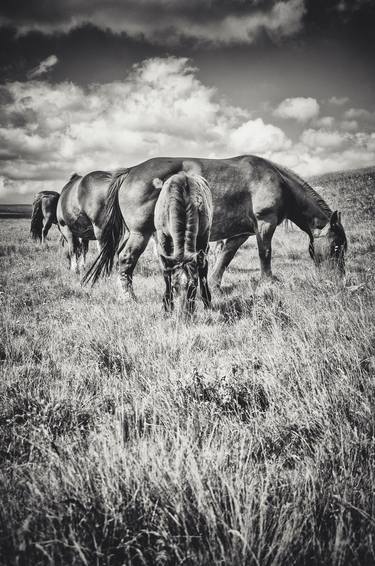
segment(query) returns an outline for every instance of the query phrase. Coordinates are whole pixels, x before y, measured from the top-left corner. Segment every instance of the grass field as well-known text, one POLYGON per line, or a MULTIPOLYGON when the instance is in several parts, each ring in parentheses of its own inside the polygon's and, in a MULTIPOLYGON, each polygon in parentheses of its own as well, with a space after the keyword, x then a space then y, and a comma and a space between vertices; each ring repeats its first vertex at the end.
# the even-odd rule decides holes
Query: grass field
POLYGON ((28 220, 1 220, 0 261, 1 340, 0 349, 0 564, 107 565, 362 565, 375 562, 375 452, 374 219, 375 169, 364 171, 326 176, 313 181, 332 208, 341 209, 349 243, 346 285, 337 285, 324 273, 317 273, 308 255, 306 234, 279 228, 274 239, 273 268, 280 281, 259 284, 259 265, 254 238, 241 250, 224 278, 224 294, 214 296, 213 312, 204 313, 200 303, 195 320, 189 324, 161 315, 162 278, 152 252, 147 249, 138 266, 134 282, 140 303, 129 303, 121 296, 116 276, 86 290, 69 271, 54 227, 47 251, 28 239, 28 220))

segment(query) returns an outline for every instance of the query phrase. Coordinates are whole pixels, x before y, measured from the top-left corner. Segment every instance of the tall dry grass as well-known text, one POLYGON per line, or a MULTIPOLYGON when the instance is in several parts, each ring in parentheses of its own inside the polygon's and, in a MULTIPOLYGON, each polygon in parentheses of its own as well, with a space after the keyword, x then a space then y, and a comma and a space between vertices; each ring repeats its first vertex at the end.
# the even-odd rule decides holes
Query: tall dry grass
POLYGON ((223 295, 215 296, 213 312, 205 313, 200 306, 195 321, 189 324, 161 315, 162 278, 151 251, 140 260, 135 281, 140 303, 129 303, 121 296, 116 276, 87 291, 66 269, 66 260, 55 235, 46 251, 28 240, 28 221, 1 221, 0 276, 1 317, 0 474, 0 563, 9 564, 238 565, 369 564, 374 562, 375 511, 374 426, 375 393, 374 280, 373 207, 354 212, 347 202, 355 191, 366 204, 373 194, 361 180, 344 197, 328 179, 324 195, 333 206, 341 200, 349 241, 346 285, 337 285, 324 273, 316 273, 307 253, 307 238, 300 232, 279 230, 274 242, 274 270, 280 281, 270 284, 258 284, 259 267, 254 239, 239 254, 225 278, 223 295))

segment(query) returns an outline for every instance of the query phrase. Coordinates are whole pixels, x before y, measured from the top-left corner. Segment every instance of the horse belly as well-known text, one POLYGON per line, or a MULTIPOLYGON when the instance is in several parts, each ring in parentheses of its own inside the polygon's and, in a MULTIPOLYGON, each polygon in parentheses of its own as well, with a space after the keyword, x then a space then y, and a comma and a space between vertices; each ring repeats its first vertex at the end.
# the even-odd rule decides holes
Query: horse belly
POLYGON ((151 234, 154 230, 154 215, 155 207, 159 194, 152 186, 152 177, 147 182, 139 183, 131 183, 127 184, 125 190, 119 191, 119 203, 122 215, 125 221, 128 231, 133 232, 138 232, 142 234, 151 234))
POLYGON ((229 238, 238 235, 246 233, 250 235, 254 233, 255 220, 252 211, 251 202, 249 194, 245 192, 240 199, 237 195, 226 195, 226 198, 220 199, 214 199, 214 204, 213 219, 210 240, 213 241, 229 238))

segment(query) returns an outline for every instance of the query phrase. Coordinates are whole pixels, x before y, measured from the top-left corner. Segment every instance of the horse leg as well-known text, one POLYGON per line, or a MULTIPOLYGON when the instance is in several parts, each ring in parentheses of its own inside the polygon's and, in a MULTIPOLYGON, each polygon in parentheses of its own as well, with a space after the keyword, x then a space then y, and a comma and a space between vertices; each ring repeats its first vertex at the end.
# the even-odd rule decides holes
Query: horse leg
POLYGON ((155 257, 158 257, 158 241, 157 232, 155 231, 152 235, 152 239, 154 248, 153 252, 155 257))
POLYGON ((64 234, 68 244, 68 257, 70 264, 70 270, 76 273, 79 273, 78 261, 81 254, 81 244, 78 237, 74 236, 70 230, 64 234))
MULTIPOLYGON (((198 238, 197 243, 197 248, 199 251, 197 257, 198 276, 200 288, 201 297, 205 308, 206 309, 211 307, 211 295, 208 284, 207 280, 208 272, 208 266, 207 253, 209 249, 209 234, 210 233, 206 232, 203 237, 198 238)), ((221 250, 224 245, 224 242, 220 241, 219 245, 221 250)))
POLYGON ((198 272, 200 287, 201 296, 204 306, 206 309, 211 307, 211 293, 209 288, 207 279, 208 269, 208 262, 205 256, 204 259, 198 262, 198 272))
POLYGON ((173 295, 173 291, 171 281, 171 275, 170 271, 165 270, 164 269, 163 274, 165 285, 165 292, 163 296, 163 304, 164 310, 167 314, 172 312, 174 308, 173 295))
POLYGON ((67 246, 66 257, 68 258, 69 264, 69 269, 71 270, 75 270, 74 259, 73 261, 74 253, 74 237, 72 233, 68 227, 64 224, 65 225, 59 225, 59 229, 61 234, 64 239, 65 242, 66 240, 67 246), (73 266, 72 268, 72 264, 73 262, 73 266))
POLYGON ((95 224, 93 224, 93 229, 96 240, 96 242, 98 253, 100 253, 102 249, 102 245, 101 241, 102 237, 102 230, 95 224))
POLYGON ((174 309, 173 292, 172 283, 172 279, 170 267, 164 255, 164 254, 168 255, 172 253, 171 239, 162 235, 159 242, 156 236, 156 232, 154 232, 153 239, 157 254, 159 258, 161 267, 163 272, 163 276, 165 284, 165 292, 163 296, 163 305, 165 313, 171 313, 174 309))
POLYGON ((271 256, 272 252, 271 243, 273 235, 277 225, 277 220, 270 217, 263 219, 258 219, 257 222, 256 235, 257 239, 261 270, 261 278, 267 278, 272 277, 271 264, 271 256))
POLYGON ((139 258, 145 249, 151 235, 150 233, 144 234, 137 232, 130 232, 126 242, 118 257, 119 263, 119 271, 121 284, 124 290, 132 299, 136 300, 136 297, 134 293, 132 281, 133 272, 139 258))
POLYGON ((52 224, 52 220, 53 219, 49 218, 43 223, 42 236, 42 244, 46 244, 47 243, 46 241, 49 230, 51 228, 52 224))
POLYGON ((78 269, 80 271, 84 269, 85 267, 86 262, 86 258, 89 246, 89 240, 85 238, 82 238, 80 244, 80 259, 78 269))
POLYGON ((240 246, 247 240, 250 234, 243 234, 226 239, 222 247, 217 259, 212 273, 210 277, 210 285, 218 289, 220 288, 221 283, 223 275, 226 269, 232 260, 240 246))
POLYGON ((190 316, 194 313, 195 309, 195 302, 197 290, 197 287, 196 282, 192 281, 191 282, 188 287, 187 291, 186 302, 187 309, 185 315, 190 316))

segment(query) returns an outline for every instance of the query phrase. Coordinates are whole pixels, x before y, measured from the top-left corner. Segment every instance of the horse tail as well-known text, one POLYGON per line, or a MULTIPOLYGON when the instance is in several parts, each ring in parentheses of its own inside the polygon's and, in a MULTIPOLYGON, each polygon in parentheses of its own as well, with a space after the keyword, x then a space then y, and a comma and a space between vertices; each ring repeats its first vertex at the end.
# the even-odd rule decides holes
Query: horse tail
POLYGON ((30 233, 33 240, 41 240, 42 238, 43 221, 42 202, 43 196, 43 192, 36 194, 32 206, 32 211, 30 233))
POLYGON ((92 265, 82 279, 82 286, 91 283, 93 286, 101 276, 110 274, 113 268, 114 260, 119 247, 120 242, 126 230, 126 226, 121 211, 118 198, 118 194, 120 187, 131 169, 123 169, 113 174, 106 199, 103 226, 101 239, 102 249, 92 265))
POLYGON ((197 236, 202 227, 200 223, 201 214, 207 217, 207 224, 211 227, 213 212, 212 195, 208 183, 205 178, 200 175, 193 172, 192 174, 187 174, 187 184, 189 188, 189 196, 187 201, 186 216, 185 241, 185 251, 187 255, 197 252, 196 247, 197 236))
POLYGON ((187 181, 187 177, 185 173, 177 173, 172 179, 169 188, 169 193, 170 205, 169 209, 170 213, 170 231, 172 236, 174 252, 173 254, 175 261, 182 261, 184 257, 185 245, 185 235, 187 223, 187 216, 189 205, 189 186, 187 181), (186 177, 183 180, 182 176, 186 177))
POLYGON ((172 235, 174 248, 173 260, 180 262, 194 256, 196 252, 196 242, 199 229, 199 217, 202 212, 206 215, 210 225, 212 218, 212 199, 209 187, 207 181, 199 175, 194 174, 190 175, 185 172, 180 172, 171 178, 171 182, 169 187, 170 211, 170 231, 172 235))

